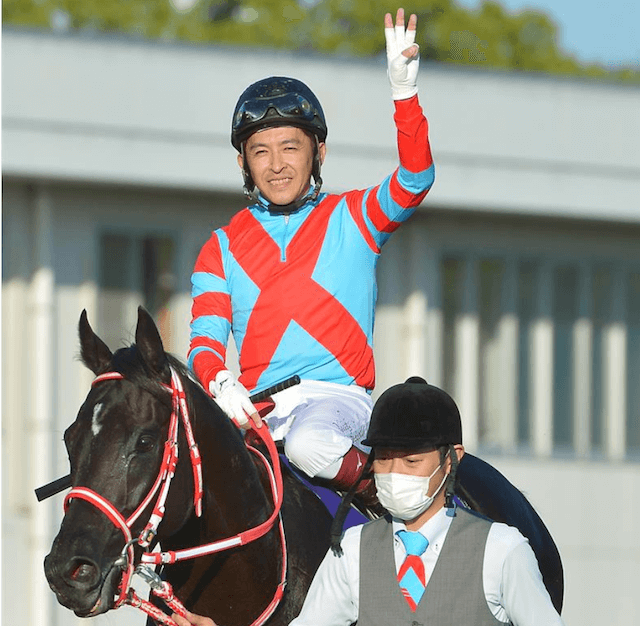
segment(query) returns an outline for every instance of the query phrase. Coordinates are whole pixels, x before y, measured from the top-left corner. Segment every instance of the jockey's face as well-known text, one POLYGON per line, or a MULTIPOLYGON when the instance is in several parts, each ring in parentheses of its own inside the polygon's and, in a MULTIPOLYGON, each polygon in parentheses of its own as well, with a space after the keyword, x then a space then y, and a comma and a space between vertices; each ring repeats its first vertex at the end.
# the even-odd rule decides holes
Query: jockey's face
MULTIPOLYGON (((306 194, 310 184, 313 164, 314 148, 314 139, 300 128, 294 127, 283 126, 264 129, 251 135, 245 144, 244 153, 253 181, 263 196, 273 204, 284 205, 291 203, 306 194)), ((319 143, 319 157, 322 164, 326 151, 325 143, 319 143)), ((238 165, 243 168, 242 156, 238 154, 238 165)))

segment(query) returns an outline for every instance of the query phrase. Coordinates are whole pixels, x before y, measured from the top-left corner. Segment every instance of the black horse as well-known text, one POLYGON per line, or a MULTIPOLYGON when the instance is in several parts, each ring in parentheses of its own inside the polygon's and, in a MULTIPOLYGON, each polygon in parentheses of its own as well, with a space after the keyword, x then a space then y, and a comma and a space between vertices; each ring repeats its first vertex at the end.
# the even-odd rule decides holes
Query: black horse
MULTIPOLYGON (((161 465, 172 405, 165 387, 170 384, 172 368, 183 384, 197 442, 201 451, 204 480, 204 503, 202 517, 196 515, 193 499, 194 480, 189 463, 188 443, 182 433, 179 442, 179 459, 166 505, 166 513, 154 542, 160 542, 163 551, 179 550, 231 537, 265 521, 274 509, 265 469, 248 450, 241 435, 203 388, 189 377, 183 365, 165 352, 156 327, 148 313, 139 309, 135 344, 114 353, 93 333, 84 311, 79 322, 82 362, 97 375, 116 371, 122 376, 94 386, 65 437, 71 465, 71 485, 91 488, 115 506, 125 518, 135 511, 153 484, 161 465)), ((166 566, 165 576, 187 608, 229 626, 251 624, 270 603, 280 582, 282 547, 276 527, 257 541, 223 552, 166 566)), ((102 511, 81 498, 71 499, 60 529, 45 563, 46 576, 60 603, 82 616, 96 615, 113 608, 121 577, 122 533, 102 511)), ((456 494, 469 507, 493 519, 515 526, 528 538, 537 557, 545 584, 559 613, 563 597, 563 574, 559 553, 544 524, 526 498, 497 469, 467 453, 459 466, 456 494)), ((282 509, 288 554, 286 591, 269 624, 287 624, 299 611, 312 578, 329 545, 331 517, 322 503, 283 463, 284 499, 282 509)), ((133 538, 139 535, 154 506, 150 504, 131 527, 133 538)))
MULTIPOLYGON (((179 459, 166 504, 166 513, 154 542, 160 542, 163 551, 179 550, 232 537, 267 520, 274 508, 269 482, 264 466, 246 448, 242 435, 205 391, 188 376, 184 366, 166 354, 154 322, 145 310, 139 310, 135 344, 114 353, 94 334, 83 311, 79 324, 82 362, 97 375, 117 371, 123 378, 95 384, 82 406, 75 421, 65 432, 73 488, 85 487, 103 496, 126 518, 133 513, 154 484, 161 465, 172 407, 171 396, 162 385, 171 384, 171 367, 181 378, 201 456, 204 490, 202 516, 196 516, 193 499, 194 482, 188 446, 182 428, 179 440, 179 459)), ((179 599, 191 610, 228 626, 250 625, 272 601, 280 582, 283 555, 278 525, 255 541, 223 552, 167 566, 165 575, 179 599)), ((46 576, 60 603, 82 616, 96 615, 112 609, 122 574, 118 564, 124 544, 122 533, 102 511, 79 497, 71 500, 45 565, 46 576)), ((299 611, 312 578, 329 545, 330 514, 319 498, 285 468, 282 514, 287 541, 288 576, 283 598, 268 624, 287 625, 299 611)), ((153 507, 152 502, 131 528, 133 538, 141 533, 153 507)))
POLYGON ((459 466, 456 495, 470 508, 486 516, 495 521, 502 522, 515 527, 527 538, 536 556, 544 582, 556 610, 560 613, 562 608, 564 591, 563 568, 559 552, 546 526, 526 497, 497 470, 486 462, 466 452, 459 466))

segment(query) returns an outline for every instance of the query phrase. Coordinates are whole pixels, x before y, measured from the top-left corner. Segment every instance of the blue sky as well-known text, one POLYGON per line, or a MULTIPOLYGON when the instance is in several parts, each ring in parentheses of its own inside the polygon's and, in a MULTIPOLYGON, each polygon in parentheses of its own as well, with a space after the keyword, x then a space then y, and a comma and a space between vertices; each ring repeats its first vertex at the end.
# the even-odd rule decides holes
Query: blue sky
MULTIPOLYGON (((640 63, 640 0, 498 0, 503 7, 514 13, 526 8, 535 9, 550 15, 559 28, 558 44, 561 49, 576 56, 579 61, 587 63, 597 63, 610 67, 640 63)), ((478 7, 483 0, 456 0, 459 4, 472 8, 478 7)))

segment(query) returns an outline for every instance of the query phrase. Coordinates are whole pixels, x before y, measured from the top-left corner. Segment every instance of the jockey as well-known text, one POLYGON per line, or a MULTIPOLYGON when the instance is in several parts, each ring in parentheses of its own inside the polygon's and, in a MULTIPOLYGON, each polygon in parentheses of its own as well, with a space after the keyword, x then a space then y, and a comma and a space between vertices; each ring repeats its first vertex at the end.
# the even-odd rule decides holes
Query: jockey
MULTIPOLYGON (((417 18, 412 14, 405 30, 403 9, 399 9, 394 27, 391 15, 385 15, 388 71, 395 111, 400 166, 377 186, 338 195, 321 192, 321 168, 326 156, 327 125, 321 104, 307 85, 294 78, 272 76, 250 85, 240 97, 234 112, 231 137, 251 204, 234 216, 227 226, 215 230, 200 252, 192 277, 192 318, 188 364, 228 416, 245 428, 251 419, 260 427, 263 420, 248 396, 296 374, 302 383, 276 395, 274 408, 265 419, 275 439, 283 440, 286 457, 300 470, 337 490, 347 490, 358 479, 369 450, 362 442, 368 427, 372 405, 370 394, 374 386, 373 325, 376 294, 376 264, 382 246, 423 200, 435 179, 428 137, 428 126, 417 97, 418 46, 414 44, 417 18), (238 380, 225 364, 228 336, 231 331, 238 349, 240 373, 238 380)), ((376 504, 373 482, 364 482, 355 500, 376 504)))

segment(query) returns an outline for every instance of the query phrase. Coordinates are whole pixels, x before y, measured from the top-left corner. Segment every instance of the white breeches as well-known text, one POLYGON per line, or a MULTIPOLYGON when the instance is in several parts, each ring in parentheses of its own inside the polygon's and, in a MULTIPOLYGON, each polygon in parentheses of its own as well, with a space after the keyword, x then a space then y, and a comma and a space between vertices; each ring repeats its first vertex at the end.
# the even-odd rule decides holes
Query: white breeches
POLYGON ((342 458, 353 445, 368 453, 370 449, 360 443, 366 436, 372 409, 372 399, 363 388, 332 383, 304 380, 301 383, 274 395, 273 399, 276 405, 273 411, 267 414, 265 419, 275 440, 283 440, 286 457, 307 475, 328 479, 335 477, 341 465, 342 458))

